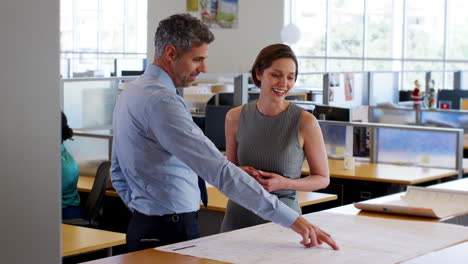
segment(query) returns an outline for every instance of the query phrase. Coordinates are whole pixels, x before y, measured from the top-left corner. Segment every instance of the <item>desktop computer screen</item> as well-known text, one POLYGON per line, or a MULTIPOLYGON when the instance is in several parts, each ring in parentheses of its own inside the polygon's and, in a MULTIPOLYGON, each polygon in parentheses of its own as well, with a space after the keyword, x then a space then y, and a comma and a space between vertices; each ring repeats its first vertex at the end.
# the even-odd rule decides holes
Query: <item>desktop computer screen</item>
POLYGON ((144 70, 122 70, 121 73, 122 76, 139 76, 143 74, 144 72, 144 70))
POLYGON ((217 148, 221 150, 225 150, 225 118, 228 111, 233 108, 233 106, 213 105, 206 105, 205 120, 205 135, 215 144, 217 148))
POLYGON ((313 113, 316 118, 320 120, 340 121, 347 122, 351 122, 351 112, 349 108, 340 107, 323 105, 315 105, 315 108, 313 113))
POLYGON ((437 94, 438 108, 442 108, 440 104, 444 104, 446 107, 443 108, 448 109, 460 109, 460 102, 462 98, 468 98, 468 90, 447 90, 443 89, 445 90, 439 90, 437 94))

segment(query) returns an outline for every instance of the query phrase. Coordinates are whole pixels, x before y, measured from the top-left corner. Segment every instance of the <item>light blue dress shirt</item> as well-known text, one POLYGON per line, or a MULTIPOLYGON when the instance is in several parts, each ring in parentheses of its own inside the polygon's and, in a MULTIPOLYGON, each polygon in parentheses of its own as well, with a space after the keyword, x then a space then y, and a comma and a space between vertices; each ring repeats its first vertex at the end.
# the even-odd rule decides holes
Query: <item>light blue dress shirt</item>
POLYGON ((216 187, 229 198, 266 219, 290 228, 299 214, 278 200, 276 196, 269 194, 250 176, 226 159, 193 121, 191 114, 183 98, 177 95, 175 86, 169 75, 159 67, 151 64, 147 68, 144 74, 137 79, 129 83, 119 97, 114 110, 113 129, 113 143, 111 177, 113 185, 129 209, 148 215, 160 215, 191 212, 199 210, 200 204, 200 194, 197 175, 216 187))

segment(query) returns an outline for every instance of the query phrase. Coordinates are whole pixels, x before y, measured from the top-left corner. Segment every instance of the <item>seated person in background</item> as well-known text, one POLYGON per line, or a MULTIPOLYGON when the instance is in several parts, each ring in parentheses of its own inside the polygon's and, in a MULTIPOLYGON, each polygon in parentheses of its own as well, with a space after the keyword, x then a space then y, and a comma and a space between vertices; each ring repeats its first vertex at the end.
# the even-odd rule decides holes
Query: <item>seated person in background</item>
MULTIPOLYGON (((260 88, 260 94, 259 99, 230 110, 227 114, 225 123, 226 143, 226 153, 228 160, 239 166, 261 184, 265 190, 277 196, 279 200, 298 212, 301 213, 297 198, 296 191, 313 191, 325 188, 329 183, 329 172, 327 156, 321 130, 317 121, 314 116, 300 107, 284 99, 294 86, 298 73, 298 63, 295 55, 289 46, 281 44, 275 44, 266 47, 259 53, 252 67, 252 77, 256 86, 260 88), (300 178, 304 155, 310 166, 311 175, 305 178, 300 178)), ((233 230, 268 222, 229 199, 225 216, 221 228, 221 232, 233 230)))
POLYGON ((79 174, 79 169, 77 163, 64 146, 63 142, 68 139, 71 139, 73 135, 73 130, 68 126, 67 119, 63 112, 61 112, 62 124, 61 156, 61 160, 62 190, 62 219, 71 219, 82 218, 83 214, 83 209, 79 207, 80 203, 80 197, 78 191, 77 185, 79 174))

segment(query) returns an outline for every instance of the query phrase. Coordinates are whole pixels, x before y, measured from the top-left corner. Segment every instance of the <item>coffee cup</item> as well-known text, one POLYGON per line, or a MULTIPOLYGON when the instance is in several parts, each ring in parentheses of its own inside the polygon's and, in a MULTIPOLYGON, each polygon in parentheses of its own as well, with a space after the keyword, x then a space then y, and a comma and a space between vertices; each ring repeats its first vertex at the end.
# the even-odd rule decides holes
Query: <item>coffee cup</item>
POLYGON ((351 156, 347 156, 349 157, 344 157, 344 159, 343 163, 344 169, 349 170, 354 170, 355 168, 355 158, 351 156))

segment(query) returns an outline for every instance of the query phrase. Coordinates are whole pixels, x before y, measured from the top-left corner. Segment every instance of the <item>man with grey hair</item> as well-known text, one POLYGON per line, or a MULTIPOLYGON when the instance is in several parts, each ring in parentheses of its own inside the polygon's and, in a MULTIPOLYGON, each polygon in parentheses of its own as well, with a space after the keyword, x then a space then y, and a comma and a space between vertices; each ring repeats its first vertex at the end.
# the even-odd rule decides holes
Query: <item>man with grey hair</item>
POLYGON ((134 81, 129 83, 118 99, 114 110, 113 129, 113 147, 111 172, 113 185, 133 215, 127 230, 127 245, 130 251, 159 246, 199 237, 197 215, 200 205, 200 195, 207 191, 199 184, 198 175, 236 202, 266 219, 292 229, 302 236, 302 244, 307 247, 315 246, 324 242, 334 249, 339 249, 330 235, 310 223, 275 197, 267 192, 251 177, 224 157, 215 146, 194 123, 189 110, 182 97, 178 95, 176 88, 189 86, 200 72, 206 72, 206 60, 208 56, 208 46, 214 39, 212 32, 199 19, 187 14, 178 14, 165 19, 160 22, 155 35, 155 57, 153 63, 148 66, 144 74, 134 81))

